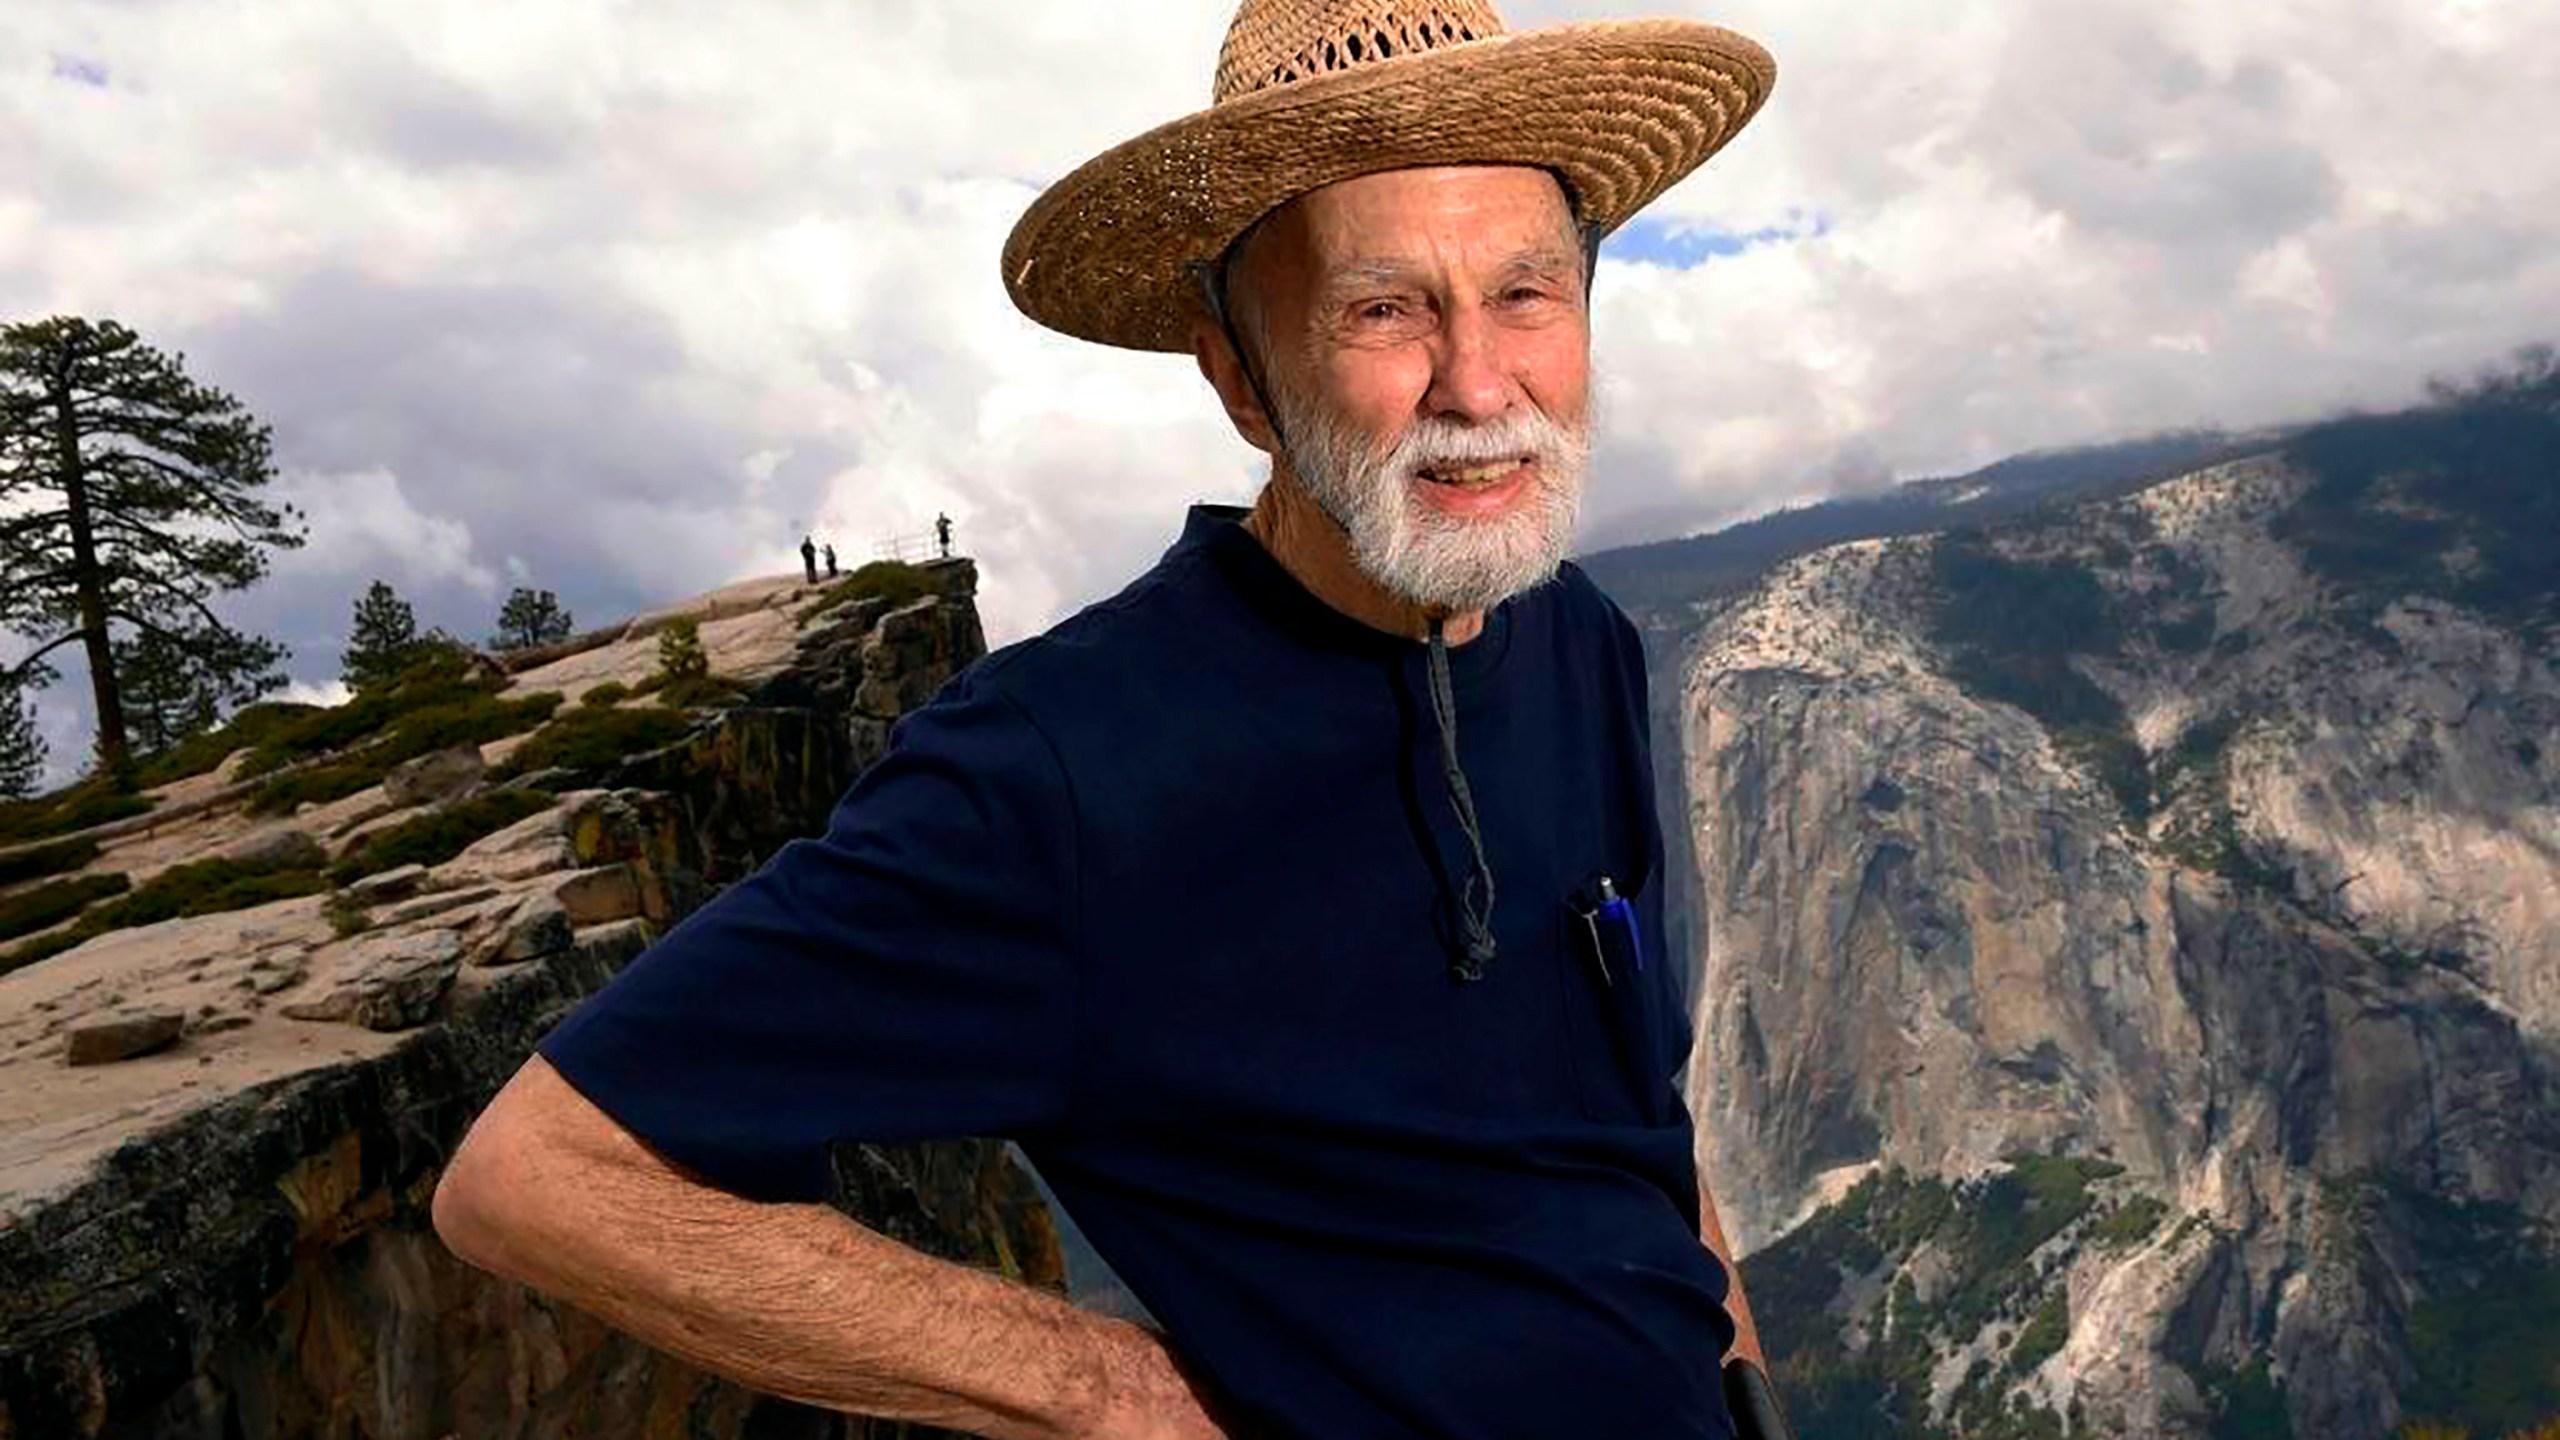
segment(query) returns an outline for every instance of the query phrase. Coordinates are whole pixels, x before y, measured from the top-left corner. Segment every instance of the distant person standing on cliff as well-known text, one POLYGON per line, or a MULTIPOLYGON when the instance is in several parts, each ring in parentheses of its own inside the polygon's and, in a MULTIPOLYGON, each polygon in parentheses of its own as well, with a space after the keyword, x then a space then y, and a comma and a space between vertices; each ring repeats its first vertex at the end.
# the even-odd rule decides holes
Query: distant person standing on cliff
POLYGON ((817 550, 812 536, 805 535, 800 550, 804 563, 804 570, 807 582, 814 585, 818 581, 817 550))
POLYGON ((953 523, 947 513, 937 514, 935 525, 939 556, 944 559, 950 559, 953 523))
POLYGON ((1072 337, 1192 356, 1240 436, 1272 459, 1253 508, 1194 507, 1175 545, 1118 596, 986 658, 908 718, 817 839, 797 841, 692 916, 559 1027, 484 1115, 442 1181, 435 1220, 454 1249, 709 1369, 811 1404, 1000 1436, 1342 1440, 1712 1440, 1732 1433, 1719 1365, 1759 1348, 1674 1079, 1693 1042, 1673 957, 1661 952, 1665 851, 1652 797, 1644 663, 1634 628, 1565 557, 1589 448, 1589 286, 1601 238, 1723 146, 1763 104, 1775 72, 1759 45, 1703 23, 1644 19, 1508 34, 1486 0, 1244 0, 1217 65, 1214 105, 1108 151, 1053 185, 1018 222, 1002 278, 1027 315, 1072 337), (905 1248, 825 1206, 833 1142, 1013 1137, 1163 1332, 905 1248))
POLYGON ((839 573, 837 556, 833 546, 829 543, 823 547, 823 556, 826 575, 830 578, 836 578, 839 573))

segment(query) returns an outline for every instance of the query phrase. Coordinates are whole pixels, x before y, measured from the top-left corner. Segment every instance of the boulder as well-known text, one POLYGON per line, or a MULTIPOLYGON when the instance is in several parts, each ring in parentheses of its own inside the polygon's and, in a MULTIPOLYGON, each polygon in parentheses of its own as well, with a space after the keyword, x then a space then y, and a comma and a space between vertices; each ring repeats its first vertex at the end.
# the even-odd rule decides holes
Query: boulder
POLYGON ((378 1031, 396 1031, 427 1023, 458 971, 464 954, 461 938, 447 930, 419 934, 362 936, 349 943, 324 948, 316 995, 286 1004, 281 1012, 291 1019, 350 1023, 378 1031))
POLYGON ((856 710, 878 716, 897 716, 930 698, 955 666, 960 645, 941 599, 927 596, 885 614, 862 648, 863 679, 854 696, 856 710))
POLYGON ((74 1026, 66 1036, 65 1059, 70 1066, 85 1066, 112 1063, 153 1053, 175 1044, 183 1032, 186 1017, 178 1011, 152 1011, 111 1017, 74 1026))
POLYGON ((566 842, 568 823, 563 810, 555 809, 536 814, 474 842, 459 855, 457 860, 480 860, 525 853, 552 854, 566 842))
POLYGON ((494 887, 474 887, 432 893, 404 903, 380 916, 377 923, 384 927, 395 927, 442 915, 489 900, 500 892, 494 887))
POLYGON ((575 948, 581 955, 594 961, 607 971, 619 970, 623 965, 643 952, 659 933, 656 925, 645 917, 635 917, 582 930, 578 933, 575 948))
POLYGON ((371 826, 385 817, 397 813, 400 807, 383 798, 378 788, 371 799, 358 804, 356 808, 328 828, 327 835, 330 840, 339 841, 371 826))
POLYGON ((492 967, 520 963, 569 949, 576 939, 568 910, 555 896, 538 894, 524 900, 474 959, 476 965, 492 967))
POLYGON ((267 870, 318 869, 329 863, 326 850, 316 838, 302 829, 291 827, 276 827, 251 833, 218 851, 220 857, 248 867, 267 870))
POLYGON ((394 805, 403 807, 437 803, 461 796, 479 785, 487 770, 478 745, 461 745, 412 759, 392 768, 381 781, 384 795, 394 805))
POLYGON ((367 907, 406 898, 417 893, 428 877, 428 867, 420 864, 407 864, 360 878, 344 888, 342 892, 354 906, 367 907))
POLYGON ((617 864, 578 871, 563 879, 552 893, 573 926, 582 927, 637 917, 644 913, 644 896, 637 876, 629 864, 617 864))

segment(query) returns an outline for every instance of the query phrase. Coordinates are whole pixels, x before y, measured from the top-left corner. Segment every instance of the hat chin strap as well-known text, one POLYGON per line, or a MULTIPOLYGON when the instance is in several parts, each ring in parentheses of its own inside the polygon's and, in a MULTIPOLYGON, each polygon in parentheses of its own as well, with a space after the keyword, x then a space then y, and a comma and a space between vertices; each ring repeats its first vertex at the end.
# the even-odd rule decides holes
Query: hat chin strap
POLYGON ((1461 952, 1450 964, 1451 978, 1464 984, 1481 981, 1498 952, 1492 923, 1496 894, 1472 792, 1459 758, 1456 707, 1443 619, 1435 615, 1428 622, 1427 681, 1437 729, 1444 787, 1461 830, 1469 846, 1471 868, 1458 896, 1461 952))
POLYGON ((1207 307, 1228 342, 1273 435, 1277 458, 1285 458, 1291 451, 1283 432, 1279 415, 1235 323, 1227 298, 1227 277, 1233 257, 1243 237, 1239 236, 1213 263, 1192 262, 1192 268, 1199 281, 1207 307))

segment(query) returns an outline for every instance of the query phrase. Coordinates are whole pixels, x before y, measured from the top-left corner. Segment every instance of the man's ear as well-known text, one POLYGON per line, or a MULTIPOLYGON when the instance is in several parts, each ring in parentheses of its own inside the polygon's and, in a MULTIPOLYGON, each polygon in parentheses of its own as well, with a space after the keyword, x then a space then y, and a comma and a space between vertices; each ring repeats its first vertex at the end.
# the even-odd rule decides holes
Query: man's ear
POLYGON ((1247 443, 1268 454, 1277 454, 1274 431, 1226 334, 1207 316, 1197 316, 1191 329, 1193 350, 1200 373, 1214 389, 1232 426, 1247 443))

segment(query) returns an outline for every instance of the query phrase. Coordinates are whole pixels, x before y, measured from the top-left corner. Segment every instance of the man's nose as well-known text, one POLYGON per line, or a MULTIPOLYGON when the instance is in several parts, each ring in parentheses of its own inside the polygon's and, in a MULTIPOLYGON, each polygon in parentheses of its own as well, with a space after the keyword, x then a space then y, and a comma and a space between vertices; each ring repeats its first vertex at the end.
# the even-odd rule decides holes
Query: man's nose
POLYGON ((1448 311, 1434 364, 1432 383, 1423 400, 1426 409, 1431 415, 1475 423, 1491 420, 1511 407, 1516 386, 1501 362, 1499 332, 1479 305, 1455 305, 1448 311))

